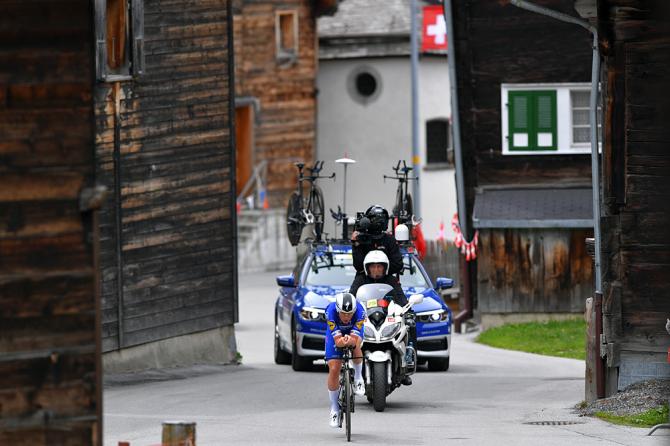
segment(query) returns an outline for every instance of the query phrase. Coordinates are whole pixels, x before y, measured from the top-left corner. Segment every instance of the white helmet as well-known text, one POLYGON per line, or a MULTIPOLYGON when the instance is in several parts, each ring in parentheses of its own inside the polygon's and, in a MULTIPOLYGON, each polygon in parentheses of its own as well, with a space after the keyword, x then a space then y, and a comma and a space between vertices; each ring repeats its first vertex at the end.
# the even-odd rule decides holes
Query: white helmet
POLYGON ((364 268, 366 275, 369 275, 368 265, 373 264, 385 264, 384 275, 388 274, 387 273, 389 268, 389 261, 387 255, 383 251, 377 250, 372 250, 365 256, 364 261, 364 268))
POLYGON ((395 237, 397 241, 409 241, 409 231, 408 227, 404 224, 398 224, 395 228, 395 237))
POLYGON ((356 300, 353 294, 347 292, 343 293, 336 294, 336 307, 337 311, 341 313, 345 313, 349 314, 354 312, 356 309, 356 300))

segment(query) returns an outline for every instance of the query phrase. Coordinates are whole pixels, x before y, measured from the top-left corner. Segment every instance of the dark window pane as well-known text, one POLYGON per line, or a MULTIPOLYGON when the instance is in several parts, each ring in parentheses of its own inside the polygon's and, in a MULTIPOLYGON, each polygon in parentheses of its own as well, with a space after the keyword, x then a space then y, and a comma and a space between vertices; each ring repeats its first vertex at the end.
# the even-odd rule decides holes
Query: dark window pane
POLYGON ((448 158, 447 154, 448 146, 449 124, 447 119, 434 119, 426 122, 427 163, 448 163, 448 158))

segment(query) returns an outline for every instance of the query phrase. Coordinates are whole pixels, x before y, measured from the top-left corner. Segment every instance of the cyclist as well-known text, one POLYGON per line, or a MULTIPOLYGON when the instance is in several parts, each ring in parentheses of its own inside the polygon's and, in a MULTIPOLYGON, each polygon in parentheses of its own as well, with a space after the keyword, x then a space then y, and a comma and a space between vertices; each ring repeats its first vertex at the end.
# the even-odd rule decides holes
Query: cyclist
POLYGON ((339 427, 339 419, 340 413, 338 400, 339 396, 339 381, 342 353, 340 349, 347 346, 353 347, 354 379, 354 393, 362 397, 365 393, 365 386, 362 374, 362 353, 361 346, 363 338, 363 329, 366 313, 362 305, 356 301, 355 297, 350 293, 341 293, 336 296, 335 302, 331 302, 326 309, 327 329, 325 345, 325 357, 329 370, 327 381, 330 401, 330 426, 334 428, 339 427))
POLYGON ((353 264, 356 271, 356 275, 351 285, 352 293, 355 294, 355 290, 365 281, 366 274, 364 270, 364 259, 369 252, 375 250, 380 250, 385 252, 389 262, 387 270, 387 274, 392 275, 396 275, 402 272, 403 266, 403 259, 396 240, 391 234, 387 233, 389 217, 388 211, 383 207, 379 205, 371 205, 364 214, 370 222, 367 233, 363 234, 358 231, 352 232, 352 250, 353 264))
MULTIPOLYGON (((405 306, 408 301, 399 281, 393 276, 387 274, 389 267, 389 261, 385 253, 379 250, 371 251, 365 256, 364 263, 364 267, 365 275, 361 285, 373 283, 383 283, 393 287, 391 294, 393 301, 398 305, 405 306)), ((413 324, 409 324, 409 346, 413 349, 416 344, 416 329, 413 324)), ((405 376, 402 382, 405 385, 411 385, 412 381, 410 376, 405 376)), ((413 355, 408 347, 407 357, 406 359, 410 364, 413 360, 413 355)), ((408 313, 413 321, 414 314, 411 307, 408 313)), ((356 293, 359 287, 350 289, 350 293, 356 293)))

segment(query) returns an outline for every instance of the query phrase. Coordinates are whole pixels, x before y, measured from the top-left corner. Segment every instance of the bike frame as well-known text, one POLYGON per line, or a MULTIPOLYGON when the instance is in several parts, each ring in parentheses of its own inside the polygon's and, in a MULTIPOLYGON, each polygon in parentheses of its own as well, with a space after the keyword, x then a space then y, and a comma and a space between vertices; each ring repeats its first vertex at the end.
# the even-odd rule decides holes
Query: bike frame
POLYGON ((314 165, 310 168, 305 168, 304 163, 294 163, 298 169, 298 179, 297 192, 299 196, 301 205, 301 214, 305 224, 309 224, 314 223, 314 216, 312 210, 312 199, 316 179, 330 179, 335 178, 335 173, 333 173, 329 176, 320 176, 319 174, 323 167, 324 161, 316 161, 314 165), (310 183, 309 190, 307 193, 307 203, 305 204, 303 189, 303 184, 306 180, 310 183), (303 174, 304 170, 307 170, 311 173, 308 175, 303 174))
POLYGON ((342 366, 340 370, 340 395, 339 399, 340 405, 340 428, 343 421, 343 414, 345 415, 346 421, 346 431, 347 441, 350 441, 351 433, 351 428, 350 415, 354 408, 355 400, 353 390, 353 367, 350 366, 350 360, 357 359, 363 359, 363 357, 352 357, 353 347, 346 347, 341 349, 343 350, 343 356, 340 360, 342 361, 342 366), (351 400, 347 401, 346 395, 348 395, 351 400))
POLYGON ((404 160, 399 160, 396 166, 391 168, 395 172, 395 176, 391 176, 383 175, 384 179, 391 179, 396 180, 399 182, 396 193, 396 200, 395 207, 399 215, 392 216, 398 218, 398 223, 406 223, 411 219, 412 215, 401 215, 406 207, 408 194, 407 189, 409 181, 418 181, 418 177, 410 177, 409 175, 413 168, 408 166, 404 160))

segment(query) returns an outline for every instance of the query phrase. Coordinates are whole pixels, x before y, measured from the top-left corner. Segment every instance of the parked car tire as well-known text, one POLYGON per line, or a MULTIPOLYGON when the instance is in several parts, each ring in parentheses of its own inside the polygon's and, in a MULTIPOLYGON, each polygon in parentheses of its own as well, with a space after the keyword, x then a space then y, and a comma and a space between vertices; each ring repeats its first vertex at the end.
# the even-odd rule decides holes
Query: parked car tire
POLYGON ((432 358, 428 360, 428 369, 431 371, 446 371, 449 369, 450 361, 449 357, 445 358, 432 358))
POLYGON ((297 351, 297 336, 294 322, 292 325, 291 337, 292 341, 292 348, 291 363, 293 371, 305 371, 310 369, 312 365, 312 360, 308 358, 305 358, 299 355, 297 351))
POLYGON ((274 348, 274 360, 276 364, 287 365, 291 363, 291 354, 283 350, 280 342, 278 328, 277 317, 275 313, 274 348))

